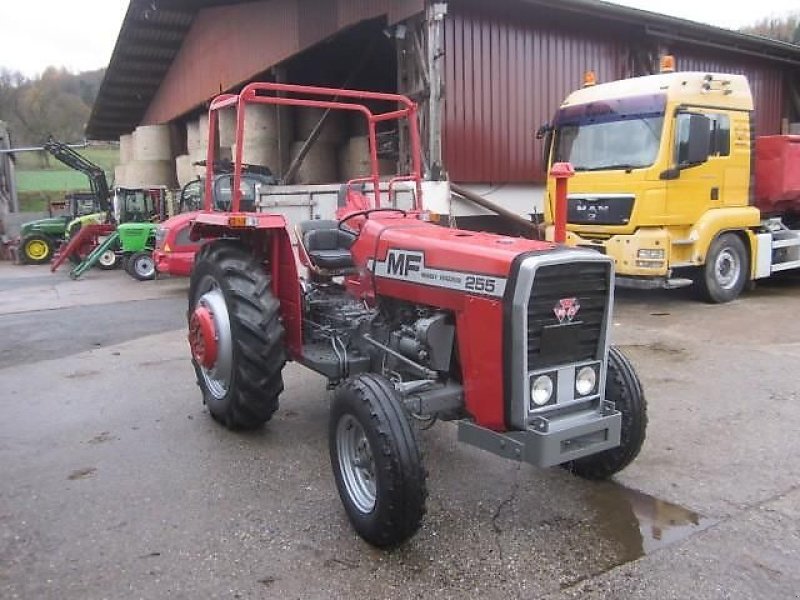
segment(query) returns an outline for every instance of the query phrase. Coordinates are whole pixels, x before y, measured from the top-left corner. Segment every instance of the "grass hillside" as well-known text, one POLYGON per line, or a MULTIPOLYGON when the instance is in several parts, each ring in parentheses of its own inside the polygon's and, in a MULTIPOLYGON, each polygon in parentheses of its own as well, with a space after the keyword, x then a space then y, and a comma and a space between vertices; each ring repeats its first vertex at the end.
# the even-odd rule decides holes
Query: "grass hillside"
MULTIPOLYGON (((50 155, 48 168, 42 168, 42 158, 38 153, 29 152, 17 154, 16 178, 21 211, 45 211, 51 201, 62 199, 65 193, 80 191, 88 191, 90 187, 87 176, 63 164, 50 155)), ((100 146, 80 149, 76 150, 81 156, 103 168, 110 186, 113 181, 113 168, 120 161, 118 148, 110 146, 100 146)))

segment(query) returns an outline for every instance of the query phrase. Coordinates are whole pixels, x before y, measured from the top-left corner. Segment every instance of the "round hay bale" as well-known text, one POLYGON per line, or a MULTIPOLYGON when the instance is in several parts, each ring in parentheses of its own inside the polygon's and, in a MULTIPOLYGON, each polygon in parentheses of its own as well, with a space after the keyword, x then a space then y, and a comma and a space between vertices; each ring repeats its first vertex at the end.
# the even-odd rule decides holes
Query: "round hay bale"
POLYGON ((199 129, 199 125, 198 121, 188 121, 186 124, 187 150, 189 154, 194 154, 198 152, 200 146, 199 129))
POLYGON ((126 134, 121 136, 119 141, 120 163, 121 165, 125 165, 129 163, 133 160, 133 138, 132 134, 126 134))
POLYGON ((279 130, 278 107, 274 105, 249 104, 245 105, 244 134, 245 142, 249 139, 277 139, 279 130))
MULTIPOLYGON (((295 111, 296 139, 301 140, 307 140, 318 123, 325 113, 325 109, 301 107, 295 111)), ((331 110, 325 118, 317 141, 332 143, 339 143, 344 138, 345 122, 341 111, 335 110, 331 110)))
POLYGON ((339 154, 339 169, 340 175, 343 180, 348 180, 360 177, 365 177, 370 175, 370 167, 369 144, 368 138, 364 136, 351 137, 342 147, 339 154))
MULTIPOLYGON (((280 173, 281 159, 279 149, 278 140, 274 138, 270 138, 254 139, 245 137, 245 142, 242 148, 242 163, 246 164, 266 166, 274 173, 280 173)), ((231 148, 232 157, 235 157, 236 149, 235 143, 231 148)))
POLYGON ((209 120, 208 113, 201 113, 201 114, 198 120, 198 149, 203 151, 204 154, 208 146, 209 132, 209 120))
MULTIPOLYGON (((336 146, 332 143, 328 143, 318 140, 310 148, 299 167, 294 180, 298 184, 313 184, 330 183, 338 181, 336 163, 336 146)), ((299 141, 293 144, 291 148, 291 155, 293 160, 299 153, 305 142, 299 141)))
POLYGON ((154 186, 161 186, 174 187, 176 183, 175 163, 171 160, 150 160, 148 161, 135 161, 126 166, 125 175, 125 182, 127 187, 144 188, 154 186))
POLYGON ((236 112, 234 108, 227 108, 222 110, 218 111, 218 142, 221 147, 229 147, 235 143, 236 125, 236 112))
POLYGON ((120 186, 124 187, 127 185, 126 178, 127 169, 127 165, 122 164, 114 167, 114 186, 120 186))
POLYGON ((171 141, 169 127, 166 125, 149 125, 137 127, 133 134, 133 161, 172 161, 171 141))
POLYGON ((192 157, 187 154, 178 156, 175 160, 176 166, 176 174, 178 183, 181 188, 191 181, 195 180, 197 176, 196 170, 192 163, 192 157))

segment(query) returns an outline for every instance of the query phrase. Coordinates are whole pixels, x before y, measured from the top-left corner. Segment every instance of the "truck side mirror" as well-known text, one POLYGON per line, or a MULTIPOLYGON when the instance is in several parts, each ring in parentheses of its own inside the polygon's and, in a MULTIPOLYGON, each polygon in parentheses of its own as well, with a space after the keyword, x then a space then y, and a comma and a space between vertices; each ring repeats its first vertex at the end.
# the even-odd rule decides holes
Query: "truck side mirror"
POLYGON ((678 116, 678 140, 677 163, 678 168, 685 168, 704 163, 708 161, 711 137, 711 126, 710 121, 705 115, 684 113, 678 116))

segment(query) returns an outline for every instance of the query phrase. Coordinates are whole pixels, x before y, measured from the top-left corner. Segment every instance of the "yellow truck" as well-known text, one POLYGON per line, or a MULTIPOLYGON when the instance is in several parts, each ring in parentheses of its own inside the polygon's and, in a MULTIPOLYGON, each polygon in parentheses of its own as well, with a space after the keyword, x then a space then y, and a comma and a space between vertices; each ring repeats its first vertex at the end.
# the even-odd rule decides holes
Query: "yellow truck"
MULTIPOLYGON (((570 179, 567 201, 567 244, 597 249, 615 260, 618 286, 646 288, 693 285, 704 300, 720 304, 735 299, 750 281, 800 266, 800 136, 754 137, 753 99, 745 76, 697 72, 663 72, 659 74, 594 85, 590 84, 568 96, 557 112, 553 123, 545 127, 549 166, 558 162, 571 162, 576 174, 570 179)), ((554 223, 555 183, 550 177, 545 204, 545 221, 554 223)), ((552 240, 553 226, 546 229, 552 240)))

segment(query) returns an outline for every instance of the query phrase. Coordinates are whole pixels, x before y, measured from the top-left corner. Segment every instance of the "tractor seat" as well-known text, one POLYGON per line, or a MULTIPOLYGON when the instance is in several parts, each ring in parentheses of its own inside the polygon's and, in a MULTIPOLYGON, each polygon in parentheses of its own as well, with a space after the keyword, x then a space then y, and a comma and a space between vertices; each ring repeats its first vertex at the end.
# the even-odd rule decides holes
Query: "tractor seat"
POLYGON ((298 227, 298 236, 309 258, 317 268, 329 271, 339 271, 355 268, 349 248, 355 239, 354 234, 338 229, 338 222, 334 220, 313 220, 300 223, 298 227))

